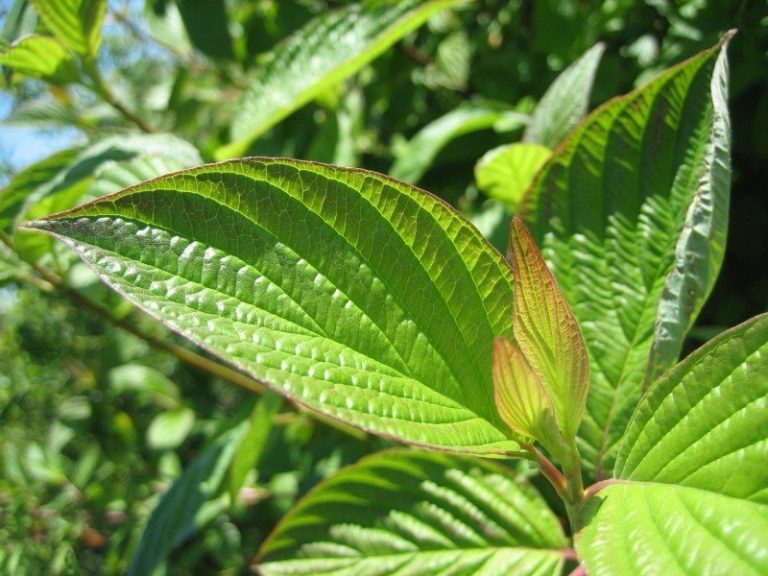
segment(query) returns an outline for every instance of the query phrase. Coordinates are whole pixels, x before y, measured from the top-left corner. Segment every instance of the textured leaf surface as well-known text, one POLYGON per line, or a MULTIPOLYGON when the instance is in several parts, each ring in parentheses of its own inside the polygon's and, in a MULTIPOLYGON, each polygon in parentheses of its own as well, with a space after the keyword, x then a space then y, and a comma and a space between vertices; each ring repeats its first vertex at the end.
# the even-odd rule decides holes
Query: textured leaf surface
POLYGON ((217 151, 217 159, 243 155, 254 139, 294 111, 313 99, 326 88, 353 74, 406 34, 421 25, 432 15, 462 0, 404 0, 397 2, 370 2, 356 3, 316 18, 294 34, 274 51, 265 65, 261 67, 244 94, 231 125, 233 143, 217 151))
POLYGON ((591 90, 597 69, 604 50, 604 45, 600 42, 590 49, 558 76, 537 105, 524 135, 524 142, 544 145, 550 149, 555 147, 582 119, 587 112, 591 90))
POLYGON ((509 470, 472 460, 436 454, 397 450, 371 456, 322 483, 288 514, 263 546, 258 563, 264 575, 299 574, 432 575, 560 574, 562 549, 568 547, 558 521, 538 494, 528 485, 511 477, 509 470))
POLYGON ((45 24, 62 43, 75 52, 86 57, 94 56, 98 51, 100 43, 100 29, 106 12, 107 0, 31 0, 33 5, 45 24))
POLYGON ((133 576, 149 576, 172 550, 181 544, 220 511, 224 504, 219 496, 221 486, 240 439, 246 428, 241 424, 227 432, 203 451, 161 497, 151 514, 132 560, 128 575, 133 576))
POLYGON ((517 143, 499 147, 487 152, 478 163, 475 169, 475 177, 478 188, 489 196, 503 202, 509 210, 513 211, 538 172, 550 157, 551 152, 547 147, 536 144, 517 143))
POLYGON ((615 475, 626 482, 600 490, 580 516, 586 525, 577 536, 577 547, 589 574, 768 574, 768 441, 768 315, 763 315, 724 333, 681 362, 653 385, 632 419, 622 444, 615 475))
POLYGON ((442 148, 456 138, 469 133, 490 128, 511 112, 495 105, 476 104, 457 108, 432 122, 419 131, 409 142, 396 151, 397 158, 389 172, 392 177, 409 182, 416 183, 427 172, 442 148))
POLYGON ((5 66, 23 74, 45 79, 54 82, 71 82, 77 80, 79 75, 76 65, 71 55, 63 45, 55 38, 39 35, 29 35, 11 45, 7 52, 0 53, 0 65, 5 66))
POLYGON ((768 315, 763 315, 720 335, 687 358, 655 383, 639 407, 626 433, 616 468, 617 478, 679 484, 711 491, 768 505, 768 416, 768 315))
POLYGON ((514 272, 514 336, 522 352, 550 398, 560 430, 566 438, 574 439, 582 417, 589 388, 589 366, 585 344, 575 319, 557 284, 528 231, 518 218, 514 218, 511 226, 510 249, 514 272))
POLYGON ((500 337, 494 343, 493 370, 496 404, 503 419, 513 430, 526 437, 540 441, 547 447, 552 445, 553 433, 556 429, 553 405, 539 378, 531 368, 519 346, 508 338, 500 337))
POLYGON ((492 342, 496 336, 512 334, 512 277, 510 268, 469 223, 442 202, 421 191, 373 173, 290 160, 250 159, 207 166, 153 180, 65 214, 33 224, 64 239, 101 277, 143 309, 227 361, 313 409, 374 432, 417 443, 479 454, 502 454, 519 447, 507 438, 493 401, 492 342))
POLYGON ((526 219, 577 318, 589 347, 592 380, 580 445, 585 461, 597 470, 598 477, 611 468, 619 440, 640 397, 645 382, 676 360, 685 334, 710 291, 722 261, 727 226, 729 157, 728 118, 725 102, 726 65, 724 46, 719 46, 678 65, 644 87, 599 109, 560 146, 522 202, 528 211, 526 219), (659 349, 651 360, 652 345, 659 349))
POLYGON ((589 519, 589 524, 576 538, 577 550, 590 576, 654 575, 658 574, 698 576, 702 574, 731 574, 760 576, 768 573, 768 507, 692 488, 659 484, 632 483, 611 486, 599 492, 591 501, 584 513, 589 519))

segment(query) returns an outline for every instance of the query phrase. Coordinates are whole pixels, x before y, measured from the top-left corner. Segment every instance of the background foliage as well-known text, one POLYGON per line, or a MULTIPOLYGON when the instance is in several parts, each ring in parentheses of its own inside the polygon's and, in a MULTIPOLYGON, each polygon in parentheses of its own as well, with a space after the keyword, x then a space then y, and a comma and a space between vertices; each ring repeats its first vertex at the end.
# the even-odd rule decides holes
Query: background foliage
MULTIPOLYGON (((3 256, 0 269, 0 571, 18 574, 125 573, 153 506, 186 468, 218 481, 173 536, 174 549, 162 570, 175 574, 237 573, 246 567, 261 542, 299 497, 340 467, 388 444, 384 441, 331 428, 285 406, 273 406, 275 425, 266 432, 257 471, 246 474, 239 489, 215 471, 230 464, 219 439, 242 432, 255 404, 252 395, 189 365, 104 321, 37 279, 28 267, 3 256)), ((265 132, 246 149, 251 154, 291 156, 387 171, 434 191, 482 224, 499 211, 476 186, 474 168, 487 151, 523 138, 520 114, 529 114, 561 71, 600 41, 605 46, 589 101, 589 109, 646 81, 665 68, 716 43, 728 28, 740 29, 730 48, 734 167, 732 213, 727 252, 720 279, 686 346, 689 351, 707 338, 768 308, 768 250, 765 166, 768 155, 768 9, 760 0, 663 1, 494 0, 462 4, 433 16, 346 80, 322 86, 308 103, 265 132)), ((99 49, 87 33, 74 33, 65 46, 77 54, 90 54, 100 76, 81 70, 92 81, 89 89, 71 82, 79 73, 63 51, 46 82, 6 67, 3 76, 0 176, 7 182, 29 162, 50 156, 57 145, 77 145, 48 168, 58 178, 44 210, 65 208, 87 188, 98 195, 141 179, 213 159, 231 139, 230 125, 240 113, 240 97, 267 62, 267 52, 319 15, 354 3, 310 0, 199 2, 188 0, 109 1, 99 49), (138 120, 145 128, 171 133, 195 146, 158 142, 155 149, 125 136, 138 120)), ((169 342, 175 339, 102 286, 64 251, 30 238, 23 251, 62 272, 67 283, 118 316, 138 323, 145 333, 169 342)), ((52 32, 25 2, 0 2, 0 49, 29 34, 52 32)))

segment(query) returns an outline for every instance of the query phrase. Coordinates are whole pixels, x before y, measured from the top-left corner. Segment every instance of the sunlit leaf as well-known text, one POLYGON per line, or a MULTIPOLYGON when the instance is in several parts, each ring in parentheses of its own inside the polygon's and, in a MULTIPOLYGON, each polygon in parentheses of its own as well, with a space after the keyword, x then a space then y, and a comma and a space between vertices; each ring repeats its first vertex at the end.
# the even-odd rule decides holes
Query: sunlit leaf
POLYGON ((729 199, 729 157, 728 114, 724 96, 726 79, 725 44, 702 53, 672 69, 644 87, 599 108, 560 146, 523 200, 528 223, 575 314, 589 347, 592 381, 584 422, 580 431, 582 456, 599 478, 612 467, 619 440, 646 384, 677 359, 686 333, 714 284, 723 257, 729 199))
POLYGON ((322 483, 286 516, 263 546, 257 561, 260 572, 266 575, 364 574, 370 576, 397 574, 420 575, 472 574, 493 576, 503 574, 558 575, 562 566, 562 551, 567 545, 558 521, 541 497, 524 481, 515 479, 510 470, 473 460, 413 451, 397 450, 371 456, 322 483))
POLYGON ((493 399, 492 342, 498 336, 512 336, 512 276, 509 267, 468 222, 442 202, 421 191, 374 173, 291 160, 249 159, 206 166, 156 179, 32 226, 62 238, 107 282, 143 309, 228 362, 313 409, 371 431, 414 443, 474 454, 500 455, 520 450, 515 442, 508 440, 493 399))
POLYGON ((765 574, 768 570, 768 432, 768 315, 762 315, 715 338, 658 380, 638 407, 625 435, 616 468, 618 483, 597 492, 580 513, 581 528, 577 535, 576 546, 590 575, 655 574, 765 574))
POLYGON ((87 57, 92 57, 97 54, 101 39, 100 31, 107 7, 107 0, 30 0, 48 29, 67 47, 78 54, 87 57))
POLYGON ((77 66, 68 50, 55 38, 39 35, 31 35, 23 38, 11 45, 7 51, 0 53, 0 64, 20 73, 40 78, 56 83, 64 83, 76 81, 79 77, 77 66))
POLYGON ((510 241, 510 255, 513 265, 515 282, 514 303, 514 336, 532 371, 548 394, 553 407, 556 420, 565 438, 573 438, 579 428, 589 389, 589 366, 585 344, 577 323, 565 299, 528 231, 519 219, 513 218, 510 241))
POLYGON ((306 104, 327 88, 353 74, 409 32, 420 26, 434 14, 463 0, 403 0, 398 2, 374 2, 354 3, 340 9, 328 12, 313 20, 295 33, 273 51, 267 63, 261 66, 244 94, 231 123, 232 144, 218 150, 216 154, 217 159, 240 156, 246 151, 253 140, 297 109, 306 104))
POLYGON ((475 177, 478 188, 487 195, 504 203, 509 210, 514 211, 518 203, 527 189, 532 183, 535 176, 551 155, 551 151, 544 146, 536 144, 517 143, 499 147, 491 150, 482 157, 475 168, 475 177))

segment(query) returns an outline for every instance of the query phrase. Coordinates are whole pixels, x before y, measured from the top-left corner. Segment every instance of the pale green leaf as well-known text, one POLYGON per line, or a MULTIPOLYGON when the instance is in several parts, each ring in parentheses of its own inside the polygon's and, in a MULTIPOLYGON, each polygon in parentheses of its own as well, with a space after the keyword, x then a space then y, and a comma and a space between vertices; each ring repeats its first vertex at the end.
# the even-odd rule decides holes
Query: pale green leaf
POLYGON ((719 575, 762 576, 768 573, 768 507, 694 488, 650 483, 632 483, 608 486, 593 497, 582 512, 588 523, 576 536, 577 550, 589 576, 654 576, 660 574, 667 576, 699 576, 703 574, 719 575))
POLYGON ((592 382, 584 422, 580 431, 580 451, 598 478, 612 467, 619 440, 648 380, 676 361, 686 332, 713 286, 723 257, 729 196, 728 114, 725 105, 725 44, 704 52, 670 70, 642 88, 597 110, 559 147, 523 200, 529 225, 568 300, 584 334, 590 353, 592 382))
POLYGON ((76 53, 87 58, 92 58, 97 54, 101 40, 100 31, 107 7, 107 0, 30 0, 46 26, 63 44, 76 53))
POLYGON ((183 406, 171 411, 162 412, 153 419, 147 429, 146 436, 148 446, 156 450, 166 450, 175 448, 182 444, 189 434, 195 422, 195 413, 190 409, 183 406))
POLYGON ((80 77, 77 66, 68 50, 55 38, 39 35, 29 35, 12 44, 7 51, 0 53, 0 64, 17 72, 43 79, 56 83, 63 83, 74 82, 80 77))
POLYGON ((522 480, 515 479, 510 470, 478 461, 444 455, 402 450, 395 450, 371 456, 322 483, 286 516, 262 547, 256 564, 264 575, 348 575, 385 576, 396 574, 405 576, 526 574, 531 575, 560 574, 563 552, 567 544, 557 519, 540 496, 522 480))
POLYGON ((516 143, 495 148, 485 153, 475 167, 475 177, 478 188, 487 195, 504 203, 509 210, 513 211, 538 172, 550 157, 551 151, 544 146, 538 144, 516 143))
POLYGON ((312 409, 370 431, 414 443, 475 454, 502 455, 520 448, 508 439, 493 400, 492 345, 495 336, 512 336, 512 273, 502 258, 467 221, 443 202, 419 190, 374 173, 291 160, 249 159, 205 166, 147 182, 67 213, 31 225, 63 239, 106 281, 140 307, 226 361, 312 409))
POLYGON ((503 420, 518 434, 537 440, 550 450, 560 444, 555 419, 553 405, 538 376, 534 373, 519 346, 514 342, 505 337, 499 337, 494 343, 493 370, 496 404, 503 420))
POLYGON ((565 136, 582 120, 588 109, 589 99, 596 72, 604 50, 604 44, 598 43, 590 49, 558 76, 549 88, 535 108, 523 138, 524 142, 544 145, 550 149, 556 147, 565 136))
POLYGON ((197 530, 223 509, 225 502, 218 496, 227 471, 245 427, 241 424, 228 431, 204 450, 189 466, 160 499, 149 517, 128 571, 129 576, 149 576, 163 559, 173 550, 194 534, 197 530))
POLYGON ((589 389, 589 364, 585 344, 577 323, 553 276, 549 271, 535 243, 525 227, 518 218, 514 218, 511 226, 510 251, 514 272, 514 336, 528 364, 549 396, 560 431, 566 439, 574 438, 580 424, 589 389))
POLYGON ((258 71, 243 96, 231 124, 233 143, 216 151, 217 160, 242 155, 256 138, 290 114, 310 101, 324 90, 353 74, 405 35, 421 25, 431 16, 439 11, 457 4, 463 0, 403 0, 396 2, 372 2, 354 3, 340 9, 328 12, 313 20, 276 48, 258 71))
POLYGON ((409 141, 395 150, 396 159, 389 172, 392 177, 408 182, 416 183, 430 167, 441 150, 449 143, 460 136, 474 132, 491 128, 509 113, 509 109, 493 104, 481 104, 476 104, 461 106, 440 117, 423 128, 409 141))
POLYGON ((722 334, 709 342, 655 382, 635 414, 626 432, 616 467, 616 474, 618 478, 684 485, 759 503, 768 506, 768 413, 768 315, 762 315, 722 334))
POLYGON ((177 409, 180 405, 180 393, 177 385, 165 375, 154 368, 138 364, 124 364, 110 370, 107 377, 110 387, 118 394, 130 392, 141 396, 143 400, 148 400, 168 409, 177 409))
POLYGON ((715 338, 656 381, 636 411, 625 436, 616 467, 617 483, 597 492, 580 513, 581 528, 576 538, 577 548, 590 575, 655 574, 768 574, 768 439, 768 315, 762 315, 715 338))
POLYGON ((240 490, 243 486, 249 472, 256 467, 265 449, 272 426, 273 417, 277 414, 282 405, 282 397, 268 390, 257 403, 252 412, 248 428, 239 445, 229 471, 229 489, 231 501, 236 503, 240 490))

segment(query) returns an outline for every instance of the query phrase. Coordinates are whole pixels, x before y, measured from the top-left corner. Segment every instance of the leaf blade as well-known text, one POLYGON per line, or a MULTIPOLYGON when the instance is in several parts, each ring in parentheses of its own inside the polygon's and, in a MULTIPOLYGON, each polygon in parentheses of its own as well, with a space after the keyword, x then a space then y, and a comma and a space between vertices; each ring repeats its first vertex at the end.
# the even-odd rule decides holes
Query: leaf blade
POLYGON ((196 168, 151 181, 31 226, 62 238, 108 283, 143 309, 218 356, 314 410, 374 432, 416 443, 471 453, 500 455, 520 449, 508 439, 494 404, 491 369, 492 341, 498 335, 511 334, 512 274, 504 261, 467 222, 442 202, 418 190, 370 172, 281 159, 250 159, 196 168))
POLYGON ((364 573, 369 574, 390 574, 397 570, 410 574, 440 574, 464 571, 479 574, 518 573, 557 574, 562 563, 560 550, 566 546, 565 539, 555 517, 530 487, 511 478, 503 469, 476 461, 443 455, 401 450, 394 450, 371 456, 322 483, 293 509, 264 543, 257 560, 261 571, 266 574, 364 573))
POLYGON ((313 99, 325 88, 344 79, 378 56, 404 35, 422 24, 432 15, 463 0, 408 0, 397 4, 385 3, 354 4, 315 19, 289 38, 272 56, 268 64, 262 68, 246 91, 231 124, 233 143, 216 150, 216 160, 244 154, 253 140, 294 111, 313 99))

